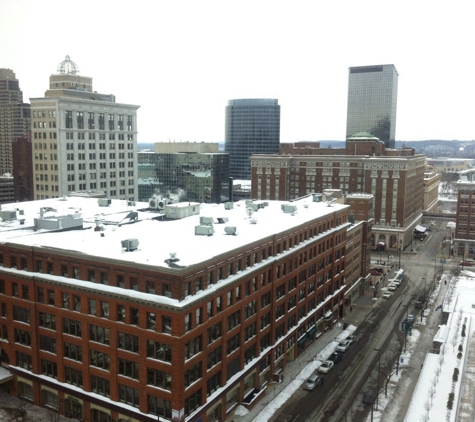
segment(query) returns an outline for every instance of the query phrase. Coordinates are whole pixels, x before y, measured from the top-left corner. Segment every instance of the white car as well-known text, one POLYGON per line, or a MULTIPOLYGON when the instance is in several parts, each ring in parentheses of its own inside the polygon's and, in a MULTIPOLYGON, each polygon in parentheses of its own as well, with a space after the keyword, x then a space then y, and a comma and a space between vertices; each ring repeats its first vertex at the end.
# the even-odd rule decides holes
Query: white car
POLYGON ((389 299, 392 295, 392 293, 390 292, 387 292, 383 293, 382 297, 385 299, 389 299))
POLYGON ((336 347, 336 351, 340 352, 344 352, 349 348, 350 344, 351 344, 349 340, 343 340, 339 342, 339 343, 336 347))
POLYGON ((387 287, 388 291, 393 292, 397 289, 398 286, 395 284, 391 283, 388 287, 388 289, 387 287))
POLYGON ((319 372, 324 373, 328 373, 334 366, 334 362, 330 361, 324 361, 320 366, 318 369, 319 372))

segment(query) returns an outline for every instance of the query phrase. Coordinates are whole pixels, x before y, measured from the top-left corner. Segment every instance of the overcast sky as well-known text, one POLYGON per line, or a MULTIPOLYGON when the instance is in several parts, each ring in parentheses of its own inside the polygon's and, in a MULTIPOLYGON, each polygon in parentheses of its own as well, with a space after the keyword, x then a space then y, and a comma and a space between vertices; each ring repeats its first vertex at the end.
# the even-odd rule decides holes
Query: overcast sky
POLYGON ((79 67, 81 75, 93 77, 94 91, 115 95, 117 102, 139 105, 138 118, 139 142, 164 142, 171 140, 219 142, 224 140, 224 113, 227 100, 239 98, 277 98, 281 106, 281 143, 305 140, 345 140, 348 79, 348 67, 379 64, 395 64, 399 74, 396 140, 454 139, 475 140, 475 58, 472 2, 353 0, 329 1, 246 1, 205 1, 82 0, 75 2, 64 0, 0 0, 0 67, 13 69, 26 99, 43 96, 49 84, 49 76, 57 71, 58 64, 67 54, 79 67))

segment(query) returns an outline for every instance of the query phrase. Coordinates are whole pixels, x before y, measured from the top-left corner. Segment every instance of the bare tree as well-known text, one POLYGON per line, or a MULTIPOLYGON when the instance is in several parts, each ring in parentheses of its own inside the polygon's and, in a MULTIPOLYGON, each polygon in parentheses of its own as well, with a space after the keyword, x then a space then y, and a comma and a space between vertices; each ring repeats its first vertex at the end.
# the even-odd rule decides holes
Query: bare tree
POLYGON ((430 400, 431 399, 427 399, 424 404, 424 406, 423 406, 426 412, 427 418, 426 420, 429 420, 429 413, 432 406, 430 400))

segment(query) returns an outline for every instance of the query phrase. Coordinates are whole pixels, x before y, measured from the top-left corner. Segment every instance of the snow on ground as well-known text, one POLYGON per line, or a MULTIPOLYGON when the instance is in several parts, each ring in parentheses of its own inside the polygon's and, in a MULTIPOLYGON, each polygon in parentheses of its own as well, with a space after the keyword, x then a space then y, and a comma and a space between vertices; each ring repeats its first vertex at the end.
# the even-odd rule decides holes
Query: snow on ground
POLYGON ((314 360, 307 364, 295 379, 273 400, 265 407, 253 421, 254 422, 266 422, 271 419, 275 412, 290 399, 295 392, 300 388, 307 378, 315 372, 321 364, 330 354, 334 352, 339 341, 343 340, 356 330, 356 326, 350 325, 345 329, 339 335, 314 357, 314 360))

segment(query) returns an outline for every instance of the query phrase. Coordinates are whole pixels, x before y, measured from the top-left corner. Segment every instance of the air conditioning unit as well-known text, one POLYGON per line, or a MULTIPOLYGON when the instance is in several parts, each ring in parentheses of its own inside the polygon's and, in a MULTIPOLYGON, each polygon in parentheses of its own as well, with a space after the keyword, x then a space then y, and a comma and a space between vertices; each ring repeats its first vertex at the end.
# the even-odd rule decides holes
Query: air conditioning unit
POLYGON ((201 216, 200 219, 200 225, 212 225, 214 221, 213 218, 214 217, 209 217, 201 216))
POLYGON ((236 235, 236 232, 237 230, 235 226, 226 226, 224 229, 226 234, 229 235, 236 235))
POLYGON ((198 225, 200 226, 195 226, 195 235, 199 235, 210 236, 214 234, 214 229, 212 225, 198 225))
POLYGON ((127 251, 133 251, 137 249, 139 244, 138 238, 137 240, 136 238, 132 238, 130 239, 122 240, 121 243, 122 249, 124 249, 127 251))
POLYGON ((169 203, 169 199, 165 198, 162 198, 157 196, 153 196, 153 197, 149 199, 149 207, 153 209, 160 209, 158 210, 164 209, 167 204, 169 203))

